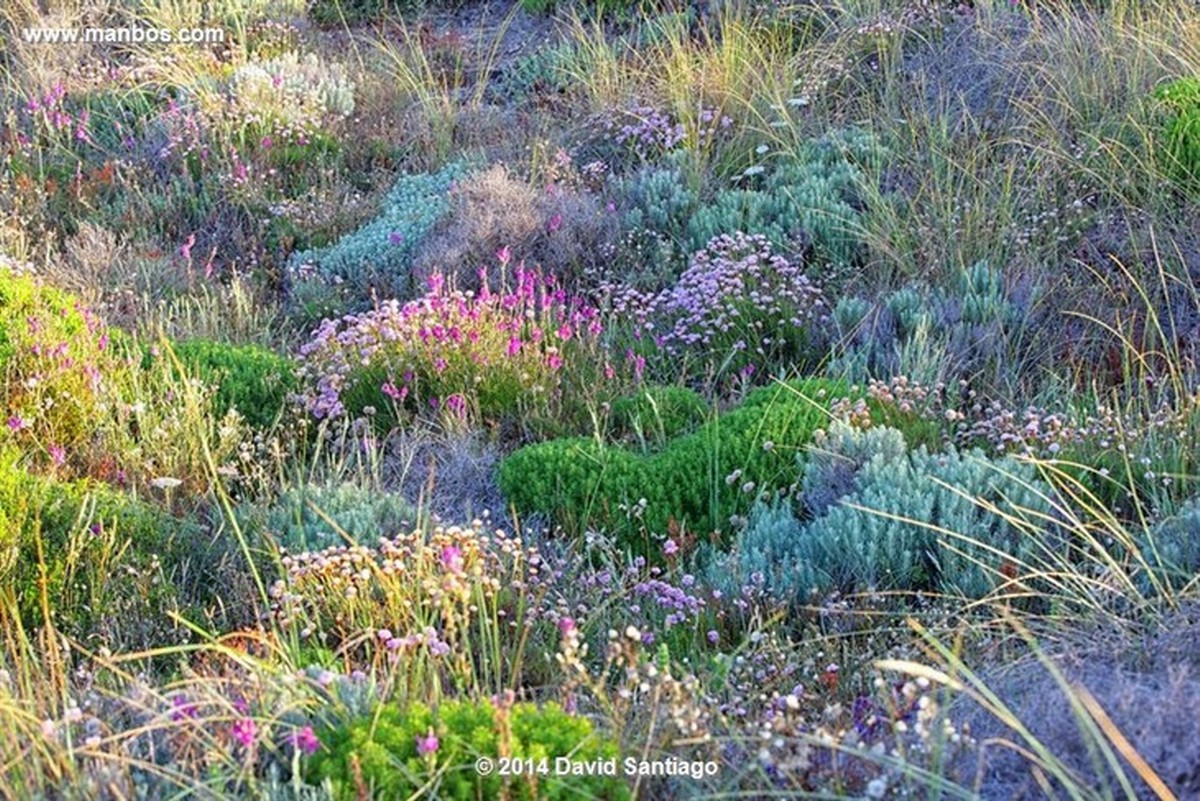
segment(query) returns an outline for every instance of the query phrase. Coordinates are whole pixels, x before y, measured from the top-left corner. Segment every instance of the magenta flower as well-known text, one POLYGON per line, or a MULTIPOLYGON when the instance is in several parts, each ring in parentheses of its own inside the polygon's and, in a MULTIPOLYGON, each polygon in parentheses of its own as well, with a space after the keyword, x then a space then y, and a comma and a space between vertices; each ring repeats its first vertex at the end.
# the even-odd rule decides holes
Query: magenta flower
POLYGON ((505 266, 511 262, 511 252, 508 246, 502 246, 496 253, 496 257, 500 264, 505 266))
POLYGON ((311 756, 321 747, 321 743, 319 739, 315 734, 312 726, 306 725, 293 733, 292 738, 292 743, 296 750, 307 756, 311 756))
POLYGON ((567 615, 563 617, 559 618, 557 625, 561 633, 565 636, 576 630, 577 625, 575 620, 567 615))
POLYGON ((179 249, 180 256, 185 260, 190 262, 192 257, 191 252, 196 240, 195 233, 191 233, 188 237, 184 244, 179 249))
POLYGON ((18 414, 15 414, 10 417, 7 422, 8 428, 12 431, 18 431, 28 427, 28 422, 18 414))
POLYGON ((231 730, 232 738, 246 748, 250 748, 255 741, 258 733, 257 725, 253 719, 249 718, 243 718, 234 722, 231 730))
POLYGON ((563 219, 561 214, 556 213, 547 221, 546 228, 549 233, 553 233, 560 229, 562 225, 563 219))
POLYGON ((48 449, 50 455, 55 466, 58 467, 62 466, 65 462, 65 449, 60 445, 50 445, 48 449))
POLYGON ((507 355, 511 357, 517 355, 521 349, 522 345, 522 341, 516 337, 511 337, 507 349, 507 355))
POLYGON ((417 751, 420 756, 425 757, 435 754, 439 747, 439 741, 431 726, 424 736, 418 735, 416 738, 416 745, 417 751))
POLYGON ((443 568, 453 573, 462 573, 464 563, 461 551, 457 546, 449 545, 442 548, 441 559, 443 568))

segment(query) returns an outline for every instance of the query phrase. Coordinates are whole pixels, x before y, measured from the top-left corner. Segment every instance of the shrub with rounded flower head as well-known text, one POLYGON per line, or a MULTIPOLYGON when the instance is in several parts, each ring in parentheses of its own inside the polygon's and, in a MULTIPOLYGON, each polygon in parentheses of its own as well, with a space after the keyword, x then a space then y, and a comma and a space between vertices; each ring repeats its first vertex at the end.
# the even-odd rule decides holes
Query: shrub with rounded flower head
POLYGON ((441 412, 453 418, 495 420, 523 410, 536 415, 551 410, 557 401, 565 372, 594 344, 601 330, 597 309, 568 297, 552 278, 516 267, 513 287, 494 294, 485 281, 479 293, 450 290, 439 273, 431 277, 426 295, 403 305, 393 300, 370 312, 322 322, 311 341, 301 349, 302 371, 310 385, 305 401, 310 412, 319 419, 372 414, 383 428, 394 423, 402 413, 441 412))
POLYGON ((732 372, 784 366, 790 368, 808 363, 818 354, 820 333, 828 311, 822 290, 805 276, 801 265, 773 252, 766 237, 738 234, 717 236, 691 258, 690 266, 673 286, 649 297, 627 288, 617 288, 612 295, 614 308, 632 314, 636 336, 653 341, 669 358, 698 357, 704 366, 732 372))

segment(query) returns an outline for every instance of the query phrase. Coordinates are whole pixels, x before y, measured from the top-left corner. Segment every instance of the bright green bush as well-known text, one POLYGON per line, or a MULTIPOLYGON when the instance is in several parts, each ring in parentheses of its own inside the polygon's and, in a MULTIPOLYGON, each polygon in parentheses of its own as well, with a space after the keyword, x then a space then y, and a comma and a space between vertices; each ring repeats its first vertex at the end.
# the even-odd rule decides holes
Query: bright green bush
POLYGON ((1162 152, 1167 172, 1184 186, 1200 192, 1200 76, 1179 79, 1159 87, 1153 95, 1165 108, 1168 116, 1162 152))
POLYGON ((284 411, 290 396, 298 390, 299 383, 294 366, 290 360, 263 347, 252 345, 236 345, 204 340, 194 340, 174 344, 174 352, 187 371, 216 389, 213 401, 215 416, 220 420, 233 408, 251 425, 258 428, 267 428, 276 422, 284 411))
POLYGON ((125 365, 114 355, 106 325, 71 296, 48 286, 35 277, 17 274, 0 265, 0 444, 11 443, 33 457, 37 465, 59 466, 85 461, 96 445, 95 438, 104 417, 105 388, 125 365))
POLYGON ((612 436, 619 440, 638 441, 658 446, 695 429, 705 422, 709 414, 709 404, 695 391, 684 387, 668 386, 647 388, 635 394, 618 399, 611 405, 612 436))
POLYGON ((24 624, 42 626, 47 609, 57 629, 74 637, 97 636, 107 643, 147 646, 168 622, 165 613, 176 605, 177 593, 168 571, 187 563, 189 551, 199 539, 198 528, 96 483, 58 482, 30 474, 21 467, 19 453, 11 450, 0 453, 0 586, 13 592, 24 624))
POLYGON ((1042 494, 1050 491, 1030 465, 1008 458, 992 463, 980 451, 931 453, 924 447, 898 455, 890 444, 862 465, 843 500, 812 520, 800 521, 787 503, 759 504, 728 557, 717 556, 710 572, 714 580, 732 590, 743 584, 760 584, 777 597, 803 603, 810 591, 929 590, 973 598, 984 597, 1004 581, 1001 572, 1027 563, 1040 552, 1030 529, 1044 530, 1050 506, 1042 494), (985 508, 993 503, 1002 515, 985 508))
POLYGON ((331 779, 337 799, 359 798, 356 769, 376 798, 434 797, 444 799, 628 799, 631 792, 619 778, 554 776, 554 759, 561 756, 584 762, 618 757, 615 743, 596 734, 588 718, 568 714, 555 704, 517 703, 501 711, 492 702, 446 700, 435 711, 417 702, 404 711, 388 704, 371 715, 320 733, 323 746, 310 762, 307 779, 315 783, 331 779), (481 774, 473 767, 479 757, 499 758, 502 741, 507 741, 506 756, 516 760, 532 760, 535 771, 544 764, 545 772, 508 778, 481 774), (427 753, 418 752, 419 739, 427 753))
POLYGON ((812 378, 787 386, 766 387, 751 394, 741 406, 670 442, 655 454, 637 455, 624 448, 584 438, 555 440, 525 447, 501 462, 499 481, 508 499, 521 513, 547 512, 571 530, 597 525, 635 542, 641 530, 661 535, 668 531, 672 523, 704 536, 714 531, 729 531, 730 516, 744 513, 760 493, 788 486, 795 480, 795 462, 798 452, 829 419, 828 402, 836 395, 849 395, 845 385, 812 378), (644 510, 636 510, 644 497, 644 510))

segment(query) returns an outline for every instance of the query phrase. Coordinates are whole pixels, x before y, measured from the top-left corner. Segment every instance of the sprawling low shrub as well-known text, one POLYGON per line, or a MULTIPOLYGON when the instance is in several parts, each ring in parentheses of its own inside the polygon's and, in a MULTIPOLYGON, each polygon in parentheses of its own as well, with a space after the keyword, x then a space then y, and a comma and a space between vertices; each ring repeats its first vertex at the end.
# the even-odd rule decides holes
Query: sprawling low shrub
POLYGON ((30 627, 44 625, 47 612, 57 629, 75 637, 93 637, 109 643, 136 647, 148 645, 170 624, 165 614, 178 604, 173 575, 197 553, 198 527, 100 485, 86 482, 60 482, 26 473, 16 450, 0 452, 0 584, 13 593, 23 622, 30 627))
POLYGON ((367 489, 351 483, 324 485, 310 485, 288 489, 265 510, 257 513, 250 509, 242 510, 246 520, 256 522, 267 536, 280 548, 293 553, 346 544, 344 537, 356 543, 369 543, 401 531, 405 524, 417 520, 416 511, 401 497, 393 493, 367 489))
POLYGON ((851 488, 847 495, 812 520, 801 520, 787 501, 757 505, 747 529, 739 535, 730 557, 717 557, 712 570, 713 579, 732 589, 741 583, 761 586, 788 602, 804 602, 812 591, 930 590, 981 599, 1012 577, 1026 573, 1044 554, 1038 549, 1046 544, 1029 533, 1046 530, 1050 488, 1038 479, 1034 467, 1007 457, 994 463, 979 451, 931 453, 923 446, 912 452, 897 453, 894 442, 869 458, 844 486, 851 488))
POLYGON ((0 266, 0 417, 0 443, 8 442, 33 455, 40 465, 54 467, 89 461, 105 412, 106 388, 125 365, 110 346, 110 337, 106 325, 75 299, 28 275, 20 275, 0 266))
POLYGON ((522 513, 549 512, 556 520, 574 531, 595 525, 618 533, 644 550, 643 532, 661 536, 677 527, 706 537, 715 531, 730 531, 731 518, 744 513, 756 497, 795 483, 795 457, 829 418, 829 403, 835 396, 848 394, 847 386, 814 378, 793 384, 758 389, 739 407, 670 442, 654 454, 642 455, 589 438, 567 438, 526 446, 502 462, 498 480, 509 501, 522 513))
POLYGON ((185 368, 215 389, 213 400, 215 416, 222 419, 231 410, 236 410, 249 424, 258 428, 268 428, 280 418, 290 397, 299 387, 294 366, 290 360, 263 347, 252 345, 236 345, 204 340, 191 340, 174 345, 175 354, 185 368))
POLYGON ((434 709, 417 702, 403 710, 393 705, 383 706, 370 715, 320 733, 323 746, 309 764, 308 779, 315 782, 331 779, 337 798, 360 798, 363 787, 377 798, 406 798, 418 795, 448 799, 506 798, 517 799, 630 799, 630 791, 619 777, 555 775, 554 759, 565 756, 575 763, 617 758, 617 745, 596 732, 588 718, 569 714, 552 702, 541 706, 525 702, 499 705, 489 701, 447 700, 434 709), (503 756, 533 769, 509 777, 475 770, 475 762, 483 756, 495 760, 503 756))
POLYGON ((557 403, 564 374, 588 359, 582 353, 593 345, 601 329, 597 310, 566 295, 550 277, 542 277, 519 266, 514 269, 513 286, 496 295, 485 282, 479 294, 450 290, 436 273, 424 298, 404 304, 391 300, 372 312, 325 321, 301 351, 303 376, 308 380, 306 406, 317 419, 373 414, 381 428, 391 427, 399 414, 438 411, 458 420, 497 420, 521 410, 543 415, 557 403))
POLYGON ((1179 79, 1161 86, 1155 91, 1154 96, 1165 108, 1167 116, 1165 138, 1162 147, 1162 155, 1167 172, 1184 186, 1194 190, 1200 190, 1200 76, 1179 79))
POLYGON ((410 267, 422 240, 451 209, 449 193, 452 185, 468 173, 461 164, 453 163, 435 173, 407 175, 401 178, 385 199, 378 215, 372 220, 328 247, 293 254, 289 264, 293 305, 298 307, 298 312, 315 319, 347 305, 356 310, 368 308, 374 299, 409 297, 412 290, 410 267))
POLYGON ((868 134, 851 129, 832 133, 804 144, 797 152, 748 169, 738 187, 723 187, 707 193, 686 177, 692 170, 687 152, 680 151, 660 165, 649 167, 621 182, 622 193, 633 206, 624 211, 624 224, 631 229, 647 228, 665 233, 675 245, 677 257, 683 258, 702 248, 715 237, 741 232, 765 237, 774 249, 785 251, 806 250, 815 264, 850 264, 861 254, 862 186, 876 170, 884 154, 881 145, 868 134))

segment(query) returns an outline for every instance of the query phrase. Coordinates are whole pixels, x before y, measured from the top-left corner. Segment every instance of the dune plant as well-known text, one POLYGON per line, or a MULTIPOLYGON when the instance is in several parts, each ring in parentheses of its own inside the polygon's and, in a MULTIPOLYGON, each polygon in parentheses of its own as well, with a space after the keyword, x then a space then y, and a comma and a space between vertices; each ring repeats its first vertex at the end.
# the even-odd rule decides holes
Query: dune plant
POLYGON ((478 294, 449 289, 439 273, 433 275, 423 298, 403 304, 392 300, 373 312, 325 321, 301 350, 302 373, 308 383, 304 402, 317 419, 363 416, 371 406, 378 425, 385 428, 412 413, 442 412, 458 420, 497 420, 523 409, 536 416, 544 415, 560 401, 558 389, 578 360, 585 360, 601 329, 597 309, 566 295, 552 277, 539 275, 515 265, 512 285, 494 294, 481 270, 482 289, 478 294))

